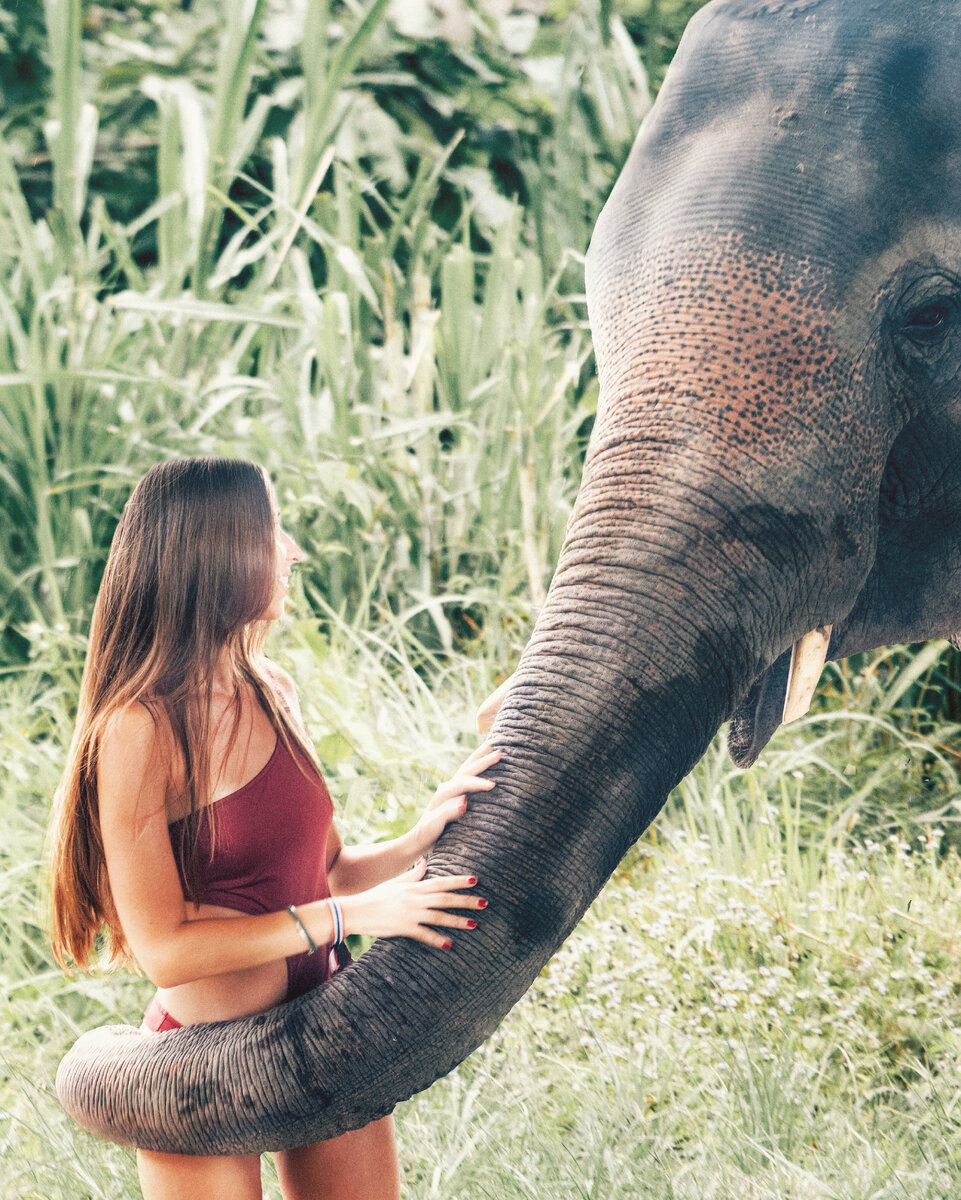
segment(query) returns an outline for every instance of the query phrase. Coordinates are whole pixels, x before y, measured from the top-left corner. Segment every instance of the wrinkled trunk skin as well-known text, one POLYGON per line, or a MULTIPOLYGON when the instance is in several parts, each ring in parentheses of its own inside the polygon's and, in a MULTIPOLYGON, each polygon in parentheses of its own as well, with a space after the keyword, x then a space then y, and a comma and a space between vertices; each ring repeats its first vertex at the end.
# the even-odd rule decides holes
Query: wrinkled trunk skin
MULTIPOLYGON (((818 239, 827 227, 839 279, 852 274, 842 257, 857 225, 878 229, 882 215, 832 213, 830 226, 806 213, 819 163, 825 163, 824 195, 837 198, 830 157, 804 141, 805 88, 818 57, 817 36, 837 12, 848 12, 851 46, 864 43, 859 0, 737 0, 700 20, 701 38, 727 48, 728 73, 688 52, 667 82, 598 226, 589 260, 589 292, 601 382, 601 404, 581 491, 551 591, 491 736, 503 750, 493 793, 478 796, 437 844, 430 871, 476 873, 489 904, 476 929, 444 953, 404 940, 383 941, 315 993, 254 1017, 155 1036, 104 1033, 84 1036, 62 1065, 56 1085, 63 1104, 84 1128, 114 1140, 179 1153, 236 1153, 297 1146, 362 1126, 452 1069, 493 1030, 570 932, 623 855, 759 677, 800 635, 849 613, 875 555, 878 484, 896 429, 879 402, 857 417, 849 399, 859 386, 856 356, 842 347, 859 343, 818 239), (788 174, 777 178, 779 145, 790 141, 788 174), (712 120, 740 113, 720 142, 712 120), (705 97, 696 89, 729 84, 730 96, 705 97), (692 79, 696 105, 684 109, 684 79, 692 79), (792 53, 801 64, 801 84, 791 84, 792 53), (769 205, 759 216, 752 187, 769 205)), ((823 123, 843 118, 842 105, 822 103, 823 123)))
POLYGON ((449 1071, 488 1035, 533 981, 676 782, 700 755, 733 701, 726 667, 713 657, 701 681, 685 666, 673 677, 655 676, 645 664, 630 599, 614 589, 610 604, 583 596, 604 586, 568 578, 598 572, 571 562, 542 618, 492 737, 505 750, 494 793, 471 801, 470 812, 445 835, 431 861, 431 872, 475 871, 490 906, 471 935, 455 936, 455 949, 447 954, 405 940, 383 941, 320 990, 255 1017, 148 1037, 133 1032, 88 1034, 62 1063, 56 1084, 63 1107, 87 1130, 115 1141, 179 1153, 241 1153, 306 1144, 367 1123, 449 1071))

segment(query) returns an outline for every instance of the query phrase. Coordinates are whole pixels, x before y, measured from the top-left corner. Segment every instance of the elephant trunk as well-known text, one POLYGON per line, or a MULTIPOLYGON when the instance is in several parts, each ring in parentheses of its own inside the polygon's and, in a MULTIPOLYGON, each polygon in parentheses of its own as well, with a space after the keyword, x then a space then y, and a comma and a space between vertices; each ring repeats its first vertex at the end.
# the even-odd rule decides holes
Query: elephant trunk
MULTIPOLYGON (((494 791, 471 799, 468 813, 441 838, 430 863, 431 873, 473 872, 489 905, 471 934, 454 935, 454 949, 446 953, 403 939, 384 940, 314 993, 253 1017, 147 1037, 129 1030, 98 1031, 81 1039, 61 1065, 56 1085, 63 1106, 83 1127, 110 1140, 174 1153, 245 1153, 307 1144, 368 1123, 449 1071, 493 1031, 576 924, 627 848, 704 747, 731 700, 719 659, 714 661, 702 686, 684 668, 673 678, 654 678, 654 655, 638 644, 640 629, 619 586, 585 604, 581 569, 572 563, 548 605, 491 735, 503 751, 494 791), (695 716, 702 690, 712 697, 709 717, 695 716)), ((653 636, 658 644, 668 631, 662 625, 653 636)))

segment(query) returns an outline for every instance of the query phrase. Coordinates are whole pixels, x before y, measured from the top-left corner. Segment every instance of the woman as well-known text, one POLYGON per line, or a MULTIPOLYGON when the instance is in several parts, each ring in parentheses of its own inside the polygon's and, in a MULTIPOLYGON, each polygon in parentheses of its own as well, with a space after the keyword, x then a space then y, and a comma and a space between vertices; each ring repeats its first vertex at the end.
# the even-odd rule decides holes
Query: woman
MULTIPOLYGON (((268 623, 282 616, 291 568, 303 555, 280 526, 269 482, 260 467, 225 459, 189 459, 155 466, 137 485, 117 527, 94 612, 74 740, 58 796, 53 830, 52 941, 58 962, 89 966, 96 938, 105 925, 110 962, 137 962, 158 989, 143 1019, 146 1033, 239 1017, 282 1003, 324 982, 344 958, 344 935, 408 936, 440 949, 451 948, 449 930, 469 930, 476 921, 456 910, 480 910, 487 902, 463 892, 477 882, 467 875, 424 880, 425 856, 445 826, 465 811, 467 794, 494 786, 480 776, 499 756, 482 745, 439 790, 412 831, 393 841, 357 848, 344 847, 333 824, 330 801, 310 748, 291 679, 261 654, 268 623)), ((287 1200, 394 1200, 400 1192, 392 1121, 389 1117, 329 1141, 275 1155, 287 1200)), ((145 1200, 197 1197, 252 1200, 261 1196, 259 1155, 204 1158, 138 1151, 138 1170, 145 1200)))

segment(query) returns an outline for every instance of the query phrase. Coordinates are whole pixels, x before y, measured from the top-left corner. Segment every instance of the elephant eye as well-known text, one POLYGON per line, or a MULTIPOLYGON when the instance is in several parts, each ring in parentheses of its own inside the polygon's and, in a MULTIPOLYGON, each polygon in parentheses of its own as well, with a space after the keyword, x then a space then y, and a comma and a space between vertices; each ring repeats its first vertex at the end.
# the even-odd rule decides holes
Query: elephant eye
POLYGON ((929 301, 908 312, 902 327, 904 334, 916 343, 929 344, 939 341, 946 333, 956 307, 951 299, 944 297, 929 301))

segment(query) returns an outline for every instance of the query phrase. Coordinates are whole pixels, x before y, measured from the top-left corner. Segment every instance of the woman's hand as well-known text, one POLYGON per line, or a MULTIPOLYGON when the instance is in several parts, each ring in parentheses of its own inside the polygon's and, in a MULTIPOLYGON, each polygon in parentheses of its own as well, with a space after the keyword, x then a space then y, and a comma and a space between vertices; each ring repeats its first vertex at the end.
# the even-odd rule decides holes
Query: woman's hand
POLYGON ((491 790, 495 785, 494 781, 479 777, 501 758, 501 751, 492 749, 490 743, 486 742, 476 748, 449 780, 439 786, 420 819, 411 831, 411 838, 417 854, 429 854, 446 825, 463 815, 467 807, 467 793, 491 790))
POLYGON ((476 885, 476 878, 469 876, 440 876, 425 880, 426 860, 420 859, 410 870, 367 891, 338 898, 343 912, 345 932, 380 937, 402 936, 411 938, 441 949, 451 949, 452 940, 432 927, 466 930, 476 927, 474 918, 447 911, 451 909, 481 910, 487 906, 487 900, 475 896, 460 894, 463 889, 476 885))
POLYGON ((357 847, 343 846, 333 823, 328 836, 327 851, 328 882, 333 895, 339 897, 364 893, 388 880, 400 878, 413 861, 428 853, 446 826, 466 811, 468 794, 489 790, 495 786, 493 781, 481 777, 483 772, 499 760, 500 752, 486 743, 478 747, 458 769, 452 777, 438 788, 422 816, 408 832, 390 841, 357 847))

